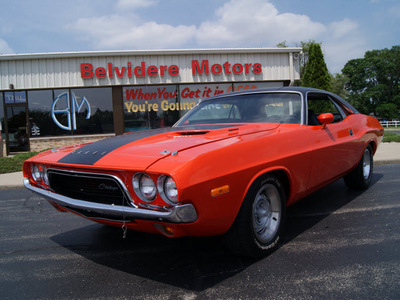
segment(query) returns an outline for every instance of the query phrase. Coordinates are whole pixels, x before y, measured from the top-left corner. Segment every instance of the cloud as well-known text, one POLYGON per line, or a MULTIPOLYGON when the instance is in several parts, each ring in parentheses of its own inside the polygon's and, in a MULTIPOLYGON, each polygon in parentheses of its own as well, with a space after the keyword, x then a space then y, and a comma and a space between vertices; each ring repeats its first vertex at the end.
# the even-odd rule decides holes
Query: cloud
POLYGON ((325 51, 325 58, 329 67, 329 70, 333 73, 338 73, 350 59, 362 57, 367 49, 366 41, 365 39, 359 30, 359 23, 347 19, 341 21, 333 22, 328 25, 327 33, 324 37, 323 48, 325 51))
POLYGON ((334 39, 338 39, 354 33, 358 28, 359 26, 357 22, 352 21, 348 19, 344 19, 344 20, 336 22, 332 22, 329 26, 329 30, 332 34, 332 38, 334 39))
MULTIPOLYGON (((205 21, 198 26, 192 25, 184 25, 174 26, 167 24, 160 24, 154 21, 145 21, 138 15, 133 13, 129 15, 115 14, 106 16, 89 18, 81 18, 67 27, 81 33, 85 39, 91 43, 98 49, 152 49, 157 48, 200 47, 271 47, 284 40, 291 42, 298 42, 304 40, 315 39, 326 31, 326 27, 320 23, 311 21, 308 16, 285 13, 280 14, 272 3, 264 0, 231 0, 216 10, 214 20, 205 21)), ((154 1, 126 0, 119 0, 116 6, 135 8, 157 3, 154 1)))
POLYGON ((273 47, 280 42, 286 41, 288 45, 297 45, 302 41, 314 40, 322 44, 329 70, 333 72, 339 72, 346 62, 350 59, 361 57, 367 49, 365 38, 359 33, 359 24, 349 19, 345 19, 327 24, 323 24, 312 20, 306 15, 290 13, 280 13, 270 1, 262 0, 230 0, 226 2, 215 11, 214 15, 197 26, 193 25, 180 25, 162 24, 151 19, 146 21, 146 14, 136 14, 134 9, 154 5, 159 1, 131 0, 118 0, 116 11, 111 14, 98 17, 88 17, 80 18, 72 24, 68 25, 69 29, 76 32, 92 47, 99 50, 122 49, 174 49, 185 48, 230 47, 273 47), (126 8, 122 13, 117 9, 126 8))
POLYGON ((70 28, 79 31, 85 36, 87 40, 92 41, 93 45, 98 49, 139 49, 174 48, 181 47, 193 37, 195 30, 195 26, 173 26, 166 24, 158 24, 155 22, 141 22, 139 17, 131 16, 130 18, 118 15, 113 15, 96 18, 82 18, 68 27, 70 28))
POLYGON ((13 50, 4 39, 0 38, 0 54, 14 54, 15 52, 13 50))
POLYGON ((110 36, 108 40, 103 39, 100 46, 104 46, 106 48, 111 48, 116 46, 114 45, 125 45, 133 49, 152 49, 173 48, 177 48, 181 47, 191 39, 195 30, 195 26, 173 26, 165 24, 158 24, 154 22, 148 22, 139 26, 135 26, 121 34, 110 36))
POLYGON ((147 7, 152 6, 158 3, 160 1, 156 0, 118 0, 117 5, 118 8, 125 9, 146 8, 144 7, 147 7))
POLYGON ((291 42, 311 39, 315 38, 326 30, 324 25, 316 22, 312 22, 308 16, 288 13, 280 14, 273 4, 260 0, 231 0, 216 11, 216 20, 212 21, 207 21, 201 24, 196 36, 198 44, 206 46, 261 46, 272 46, 284 40, 291 42))

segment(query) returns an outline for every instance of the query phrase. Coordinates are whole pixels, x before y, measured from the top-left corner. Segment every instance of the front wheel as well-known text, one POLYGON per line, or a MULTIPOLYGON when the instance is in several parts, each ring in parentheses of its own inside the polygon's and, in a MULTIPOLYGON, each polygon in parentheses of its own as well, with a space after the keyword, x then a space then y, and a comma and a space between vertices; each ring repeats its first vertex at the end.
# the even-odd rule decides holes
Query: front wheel
POLYGON ((364 189, 368 188, 371 182, 373 173, 373 154, 371 145, 368 145, 365 149, 362 157, 359 163, 355 169, 349 174, 344 176, 344 180, 346 185, 351 188, 361 190, 359 189, 364 189))
POLYGON ((253 183, 248 192, 243 202, 240 210, 234 223, 228 232, 225 237, 225 244, 234 252, 240 255, 252 257, 260 257, 264 256, 275 249, 279 241, 285 218, 286 206, 285 193, 279 179, 274 176, 270 175, 269 176, 260 178, 253 183))

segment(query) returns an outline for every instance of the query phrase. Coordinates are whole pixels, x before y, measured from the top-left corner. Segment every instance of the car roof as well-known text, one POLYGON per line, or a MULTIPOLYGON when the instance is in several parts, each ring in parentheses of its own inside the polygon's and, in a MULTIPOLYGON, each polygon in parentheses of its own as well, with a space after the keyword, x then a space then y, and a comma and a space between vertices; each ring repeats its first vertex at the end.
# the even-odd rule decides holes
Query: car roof
POLYGON ((300 93, 305 97, 307 93, 320 93, 329 95, 339 100, 346 106, 351 109, 355 114, 359 112, 349 103, 343 99, 339 96, 330 92, 320 89, 312 88, 308 87, 292 86, 284 86, 282 87, 275 87, 255 89, 251 89, 247 90, 228 93, 221 94, 216 96, 209 97, 201 100, 201 102, 205 102, 210 100, 223 98, 226 97, 240 95, 247 95, 261 93, 285 92, 296 92, 300 93))

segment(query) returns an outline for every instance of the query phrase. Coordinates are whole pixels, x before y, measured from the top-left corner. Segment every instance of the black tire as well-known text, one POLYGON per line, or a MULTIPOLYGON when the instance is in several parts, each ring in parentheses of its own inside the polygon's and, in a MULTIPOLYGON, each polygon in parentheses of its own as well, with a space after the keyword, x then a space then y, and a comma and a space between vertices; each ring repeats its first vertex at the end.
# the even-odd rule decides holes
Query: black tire
POLYGON ((373 174, 373 154, 371 145, 369 144, 365 149, 363 153, 362 157, 356 168, 349 174, 344 176, 344 180, 346 185, 350 188, 358 190, 367 189, 371 182, 373 174))
POLYGON ((225 245, 233 252, 239 255, 256 258, 264 256, 275 250, 279 242, 285 220, 286 210, 286 198, 284 190, 279 179, 271 175, 260 178, 253 183, 248 192, 244 200, 234 223, 225 236, 225 245))

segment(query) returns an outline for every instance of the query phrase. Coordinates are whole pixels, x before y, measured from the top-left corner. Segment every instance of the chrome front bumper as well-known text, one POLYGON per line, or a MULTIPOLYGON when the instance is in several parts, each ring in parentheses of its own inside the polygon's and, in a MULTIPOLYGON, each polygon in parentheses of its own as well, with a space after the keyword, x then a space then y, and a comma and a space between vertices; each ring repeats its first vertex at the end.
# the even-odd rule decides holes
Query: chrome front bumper
POLYGON ((91 202, 83 201, 63 196, 50 191, 35 187, 30 184, 29 180, 25 178, 24 180, 24 184, 27 189, 64 208, 78 213, 88 218, 130 222, 137 220, 146 220, 159 222, 186 223, 195 222, 197 219, 197 214, 193 205, 189 204, 179 205, 174 207, 170 210, 161 212, 147 209, 130 207, 128 206, 121 206, 102 204, 91 202))

